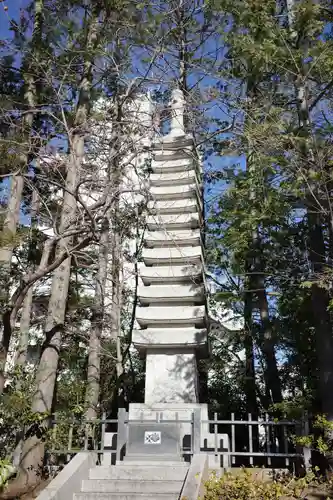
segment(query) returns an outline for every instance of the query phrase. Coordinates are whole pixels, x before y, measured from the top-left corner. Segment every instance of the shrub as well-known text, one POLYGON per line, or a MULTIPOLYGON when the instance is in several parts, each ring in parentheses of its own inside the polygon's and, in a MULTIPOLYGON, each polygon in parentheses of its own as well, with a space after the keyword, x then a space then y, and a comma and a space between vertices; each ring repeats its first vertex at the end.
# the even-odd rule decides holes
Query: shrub
POLYGON ((322 496, 317 497, 329 499, 328 492, 328 484, 324 485, 316 478, 314 473, 308 473, 304 478, 296 478, 288 473, 276 474, 272 474, 271 480, 264 481, 260 479, 260 474, 255 475, 249 470, 243 469, 236 475, 226 472, 221 478, 217 478, 216 475, 212 475, 210 479, 206 484, 206 492, 204 500, 277 500, 281 499, 296 500, 305 499, 309 493, 315 489, 319 491, 322 496))

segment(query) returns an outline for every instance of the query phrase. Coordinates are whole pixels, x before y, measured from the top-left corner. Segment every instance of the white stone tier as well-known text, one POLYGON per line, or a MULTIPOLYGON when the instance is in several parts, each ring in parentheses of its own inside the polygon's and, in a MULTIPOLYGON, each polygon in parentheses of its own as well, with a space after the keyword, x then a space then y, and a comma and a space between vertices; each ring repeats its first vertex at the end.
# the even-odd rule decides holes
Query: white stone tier
POLYGON ((184 144, 183 145, 181 141, 174 141, 174 143, 173 148, 171 143, 167 144, 160 144, 162 145, 155 144, 153 148, 153 154, 157 156, 161 156, 170 157, 174 156, 175 154, 179 154, 183 153, 186 158, 189 154, 193 154, 193 147, 190 143, 189 145, 184 144))
POLYGON ((199 265, 179 265, 165 266, 143 267, 140 268, 140 278, 145 285, 156 284, 190 282, 199 282, 203 280, 203 268, 201 264, 199 265))
POLYGON ((183 149, 175 150, 165 150, 155 151, 153 157, 154 160, 158 161, 162 161, 166 159, 171 160, 188 159, 195 158, 192 148, 181 148, 183 149))
POLYGON ((165 214, 151 215, 147 217, 147 226, 149 230, 159 230, 164 229, 168 230, 177 229, 196 229, 200 227, 200 218, 199 213, 187 213, 183 214, 177 213, 179 214, 163 215, 165 214))
POLYGON ((182 346, 192 347, 196 349, 200 349, 207 344, 207 329, 198 329, 191 327, 184 327, 182 328, 151 328, 140 330, 133 330, 133 343, 136 348, 142 351, 150 347, 153 347, 157 349, 168 347, 171 349, 176 349, 182 346))
POLYGON ((152 148, 160 150, 161 149, 165 150, 168 149, 174 149, 181 148, 185 146, 193 146, 193 138, 189 135, 185 135, 181 137, 176 137, 170 136, 166 135, 168 136, 161 136, 157 138, 154 139, 154 143, 152 144, 152 148))
POLYGON ((151 248, 144 248, 142 251, 142 257, 145 265, 149 266, 154 265, 177 264, 199 264, 203 261, 203 257, 202 246, 196 247, 185 247, 181 248, 175 247, 151 248))
POLYGON ((195 196, 188 198, 176 200, 156 201, 150 201, 148 204, 148 210, 152 213, 156 214, 157 213, 161 214, 184 213, 198 212, 198 204, 195 196))
POLYGON ((188 170, 183 172, 165 173, 154 173, 150 175, 150 182, 151 186, 174 186, 178 185, 191 184, 197 181, 195 170, 188 170))
POLYGON ((153 173, 162 173, 181 172, 193 169, 193 161, 188 159, 182 160, 168 160, 164 159, 160 161, 153 160, 151 166, 153 173))
POLYGON ((184 230, 162 231, 150 231, 145 234, 144 241, 146 246, 150 248, 168 246, 166 247, 175 246, 197 246, 201 244, 201 236, 199 228, 194 230, 184 230))
MULTIPOLYGON (((163 411, 163 420, 188 420, 189 429, 191 427, 192 417, 191 413, 195 410, 200 409, 201 411, 201 420, 204 422, 203 427, 209 428, 208 423, 208 408, 207 404, 195 403, 197 404, 190 405, 182 403, 153 403, 153 404, 145 402, 146 403, 130 403, 129 408, 129 420, 139 420, 142 418, 148 421, 156 421, 156 417, 159 416, 163 411)), ((190 430, 188 434, 192 434, 190 430)))
POLYGON ((185 303, 194 304, 192 303, 200 304, 204 304, 205 298, 205 289, 203 285, 195 284, 170 284, 168 285, 162 285, 140 286, 138 288, 138 297, 142 305, 147 305, 165 302, 185 303))
POLYGON ((189 197, 198 194, 198 188, 196 184, 186 185, 174 186, 167 186, 161 187, 151 186, 150 191, 153 198, 157 200, 168 200, 188 198, 189 197))
POLYGON ((190 326, 195 326, 198 328, 206 327, 206 310, 205 306, 173 306, 169 307, 157 306, 151 306, 147 307, 136 307, 136 319, 142 329, 150 326, 173 327, 185 325, 190 326))

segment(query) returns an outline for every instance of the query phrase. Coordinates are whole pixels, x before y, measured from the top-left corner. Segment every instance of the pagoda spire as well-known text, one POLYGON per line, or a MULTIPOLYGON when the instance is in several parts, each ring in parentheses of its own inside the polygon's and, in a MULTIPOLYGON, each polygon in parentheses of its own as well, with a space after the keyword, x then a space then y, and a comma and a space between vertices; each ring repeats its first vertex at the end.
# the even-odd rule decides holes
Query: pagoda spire
POLYGON ((171 124, 170 137, 180 137, 185 136, 184 116, 185 110, 185 100, 184 95, 182 89, 176 88, 172 90, 170 106, 171 106, 171 124))

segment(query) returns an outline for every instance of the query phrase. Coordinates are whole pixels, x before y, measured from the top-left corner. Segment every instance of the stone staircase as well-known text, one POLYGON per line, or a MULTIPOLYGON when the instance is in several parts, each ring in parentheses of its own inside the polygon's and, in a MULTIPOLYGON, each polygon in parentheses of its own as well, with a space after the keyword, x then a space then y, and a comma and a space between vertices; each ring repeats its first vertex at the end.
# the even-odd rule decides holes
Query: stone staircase
POLYGON ((153 499, 178 500, 188 471, 188 463, 177 461, 159 462, 155 460, 149 461, 140 461, 131 460, 120 462, 113 466, 97 466, 89 470, 88 478, 83 480, 80 493, 75 493, 72 500, 102 500, 107 499, 128 500, 153 499))

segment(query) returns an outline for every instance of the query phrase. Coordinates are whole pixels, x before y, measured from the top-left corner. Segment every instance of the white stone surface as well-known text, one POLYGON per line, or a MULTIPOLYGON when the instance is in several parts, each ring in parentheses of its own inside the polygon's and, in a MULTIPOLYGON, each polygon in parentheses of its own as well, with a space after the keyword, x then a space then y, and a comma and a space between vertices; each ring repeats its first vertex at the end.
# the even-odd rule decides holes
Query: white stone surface
POLYGON ((152 144, 153 149, 161 149, 166 150, 170 149, 174 150, 180 147, 189 146, 193 146, 193 137, 190 135, 185 135, 177 137, 170 136, 171 135, 161 136, 154 138, 153 146, 152 144))
POLYGON ((70 461, 50 483, 45 488, 38 496, 36 500, 73 500, 73 496, 80 491, 82 480, 86 478, 89 473, 89 469, 95 466, 98 458, 96 453, 92 452, 88 453, 84 452, 79 452, 70 461))
POLYGON ((177 88, 173 89, 171 97, 171 104, 170 102, 172 112, 170 137, 174 137, 185 136, 184 118, 185 104, 185 99, 182 90, 177 88))
POLYGON ((149 285, 153 283, 175 283, 188 282, 189 280, 196 281, 203 277, 203 270, 202 265, 173 265, 171 266, 163 266, 145 267, 141 267, 140 272, 140 277, 144 284, 149 285))
MULTIPOLYGON (((113 480, 96 480, 84 479, 82 483, 80 500, 87 500, 85 496, 83 498, 82 493, 89 494, 95 494, 92 499, 97 500, 113 499, 116 500, 124 500, 128 498, 136 500, 138 498, 142 500, 142 498, 159 498, 159 494, 162 490, 164 500, 167 500, 166 495, 169 495, 169 500, 178 498, 184 482, 184 480, 155 480, 154 475, 154 469, 150 468, 151 480, 134 480, 133 478, 123 480, 119 479, 113 480)), ((185 470, 183 475, 185 476, 185 470)))
POLYGON ((176 465, 166 466, 166 464, 159 466, 155 464, 153 471, 143 463, 133 467, 126 460, 115 467, 107 467, 99 466, 89 470, 89 479, 98 479, 107 480, 111 479, 116 480, 125 480, 129 481, 133 479, 137 481, 153 480, 183 480, 187 472, 188 463, 180 462, 176 463, 176 465))
POLYGON ((198 204, 195 196, 178 200, 156 201, 150 201, 148 204, 148 210, 153 213, 165 214, 178 213, 189 213, 198 211, 198 204))
POLYGON ((170 352, 169 349, 161 350, 152 350, 148 349, 146 359, 145 403, 149 405, 154 405, 160 403, 191 403, 197 401, 197 391, 196 382, 197 378, 196 357, 194 350, 190 352, 186 349, 181 349, 176 353, 170 352))
POLYGON ((147 305, 149 304, 165 302, 178 302, 176 303, 189 302, 202 303, 205 296, 205 290, 203 285, 192 284, 188 285, 178 284, 170 284, 168 285, 160 285, 142 286, 138 287, 138 296, 141 304, 147 305))
POLYGON ((163 414, 163 420, 176 420, 178 415, 178 420, 187 420, 190 427, 191 423, 191 415, 194 410, 200 410, 201 414, 202 425, 204 428, 208 428, 208 406, 204 403, 190 403, 190 404, 182 402, 164 403, 157 403, 151 404, 147 402, 143 403, 131 403, 129 410, 129 420, 139 420, 142 414, 144 420, 156 420, 156 416, 159 414, 163 414))
POLYGON ((182 141, 174 141, 174 147, 170 141, 165 143, 167 147, 164 146, 164 143, 159 145, 157 143, 153 149, 153 154, 157 156, 163 156, 167 159, 172 157, 176 154, 180 156, 183 152, 183 156, 186 157, 193 154, 193 144, 187 144, 182 141))
POLYGON ((182 199, 191 196, 199 194, 199 186, 194 183, 193 184, 176 186, 178 185, 165 187, 161 187, 153 186, 150 189, 150 193, 154 199, 159 200, 165 200, 182 199))
POLYGON ((183 214, 180 213, 176 214, 163 214, 151 215, 147 217, 147 226, 149 230, 167 228, 168 230, 177 229, 185 229, 190 228, 194 229, 199 227, 200 223, 200 218, 198 213, 185 213, 183 214))
POLYGON ((185 327, 181 328, 150 328, 142 330, 133 330, 133 344, 140 349, 149 347, 153 344, 155 348, 163 348, 168 347, 169 349, 178 348, 182 346, 192 347, 196 349, 207 343, 207 329, 198 329, 191 327, 185 327))
POLYGON ((189 159, 195 159, 194 153, 191 151, 186 152, 180 149, 179 150, 164 152, 156 152, 154 155, 154 159, 158 161, 164 160, 166 159, 170 160, 189 159))
POLYGON ((202 249, 201 245, 196 247, 175 247, 153 248, 144 248, 142 251, 142 256, 143 260, 146 265, 163 265, 168 263, 173 264, 199 264, 203 259, 202 249))
POLYGON ((196 174, 194 169, 186 170, 183 172, 163 173, 165 172, 158 173, 154 173, 150 175, 150 180, 151 186, 169 186, 182 185, 190 183, 194 183, 196 180, 196 174))
POLYGON ((192 169, 193 167, 193 159, 183 159, 175 160, 171 159, 167 160, 164 157, 159 160, 153 159, 151 163, 151 167, 153 172, 157 173, 158 172, 163 172, 165 173, 170 172, 180 172, 192 169))
POLYGON ((159 231, 148 231, 145 235, 144 242, 147 247, 182 246, 197 246, 201 244, 201 235, 199 229, 193 230, 179 230, 165 231, 167 230, 159 231))
POLYGON ((137 321, 141 327, 145 328, 153 325, 165 327, 186 325, 190 326, 205 327, 206 311, 204 306, 173 306, 169 307, 157 306, 150 306, 148 307, 137 307, 136 316, 137 321))
POLYGON ((209 459, 208 454, 202 454, 198 453, 193 455, 187 476, 184 483, 182 492, 181 494, 183 499, 194 500, 201 499, 205 498, 206 490, 206 486, 205 486, 209 479, 210 474, 209 469, 209 459))

